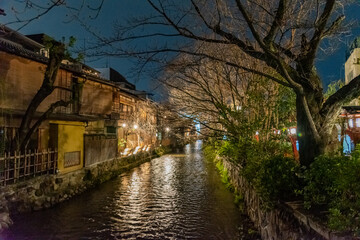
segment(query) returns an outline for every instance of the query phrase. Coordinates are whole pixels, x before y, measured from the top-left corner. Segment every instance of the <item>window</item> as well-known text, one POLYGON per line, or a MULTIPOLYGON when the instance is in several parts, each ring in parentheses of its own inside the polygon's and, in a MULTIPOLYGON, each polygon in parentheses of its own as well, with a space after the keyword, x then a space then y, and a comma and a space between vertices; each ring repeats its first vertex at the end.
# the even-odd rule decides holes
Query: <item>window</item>
POLYGON ((80 85, 77 77, 72 77, 72 85, 71 85, 73 105, 72 103, 72 113, 79 113, 80 109, 80 85))
MULTIPOLYGON (((66 72, 67 71, 59 70, 58 74, 57 85, 63 88, 59 89, 57 89, 57 98, 58 100, 62 100, 66 102, 74 98, 74 94, 70 91, 68 90, 74 90, 73 87, 74 87, 73 83, 72 83, 74 79, 78 79, 76 78, 72 78, 71 74, 66 72)), ((60 107, 55 110, 56 112, 65 113, 71 113, 72 109, 72 106, 69 106, 65 107, 60 107)))
POLYGON ((360 127, 360 118, 356 118, 356 127, 360 127))
POLYGON ((354 127, 353 123, 353 119, 349 119, 348 123, 350 128, 353 128, 354 127))
POLYGON ((122 105, 121 103, 120 105, 120 101, 119 94, 116 92, 114 92, 113 95, 113 104, 112 108, 113 112, 118 112, 116 113, 120 112, 122 105))
POLYGON ((66 152, 64 158, 64 166, 65 168, 73 166, 76 166, 80 164, 80 151, 75 151, 73 152, 66 152))
POLYGON ((13 149, 16 148, 11 145, 15 143, 13 141, 16 135, 17 128, 11 127, 0 127, 0 154, 4 153, 6 151, 10 151, 8 150, 13 149))
POLYGON ((106 133, 109 134, 113 135, 116 134, 116 127, 112 126, 107 126, 106 129, 106 133))

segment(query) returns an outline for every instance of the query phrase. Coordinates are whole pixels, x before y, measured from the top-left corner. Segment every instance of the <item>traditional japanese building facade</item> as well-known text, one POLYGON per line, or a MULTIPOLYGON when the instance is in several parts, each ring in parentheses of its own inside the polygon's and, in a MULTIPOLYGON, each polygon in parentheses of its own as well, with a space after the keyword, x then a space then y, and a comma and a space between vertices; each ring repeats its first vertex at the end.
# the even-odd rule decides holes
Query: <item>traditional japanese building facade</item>
MULTIPOLYGON (((119 146, 123 124, 135 124, 139 121, 133 118, 136 107, 145 100, 136 94, 135 86, 126 81, 127 80, 114 70, 112 71, 121 81, 113 77, 115 82, 100 76, 101 72, 75 61, 64 60, 58 72, 55 83, 57 87, 41 104, 36 112, 34 122, 54 103, 60 100, 73 101, 66 107, 58 107, 53 112, 40 126, 31 139, 28 148, 40 151, 49 148, 58 148, 58 170, 63 173, 75 170, 100 161, 95 158, 114 158, 118 156, 118 150, 125 150, 119 146)), ((0 30, 0 81, 0 153, 10 148, 9 144, 14 137, 29 104, 34 96, 41 87, 48 58, 48 54, 45 46, 41 41, 43 34, 27 36, 22 35, 5 27, 0 30)), ((133 134, 134 142, 138 142, 132 148, 145 146, 138 134, 133 134)))
POLYGON ((156 115, 156 104, 148 98, 145 92, 136 90, 135 86, 127 81, 122 75, 112 68, 100 68, 96 70, 101 71, 101 76, 108 79, 117 85, 117 91, 113 93, 113 114, 119 115, 119 120, 117 123, 117 135, 119 142, 119 151, 125 154, 132 152, 136 152, 140 150, 149 150, 155 147, 156 143, 157 126, 156 115))

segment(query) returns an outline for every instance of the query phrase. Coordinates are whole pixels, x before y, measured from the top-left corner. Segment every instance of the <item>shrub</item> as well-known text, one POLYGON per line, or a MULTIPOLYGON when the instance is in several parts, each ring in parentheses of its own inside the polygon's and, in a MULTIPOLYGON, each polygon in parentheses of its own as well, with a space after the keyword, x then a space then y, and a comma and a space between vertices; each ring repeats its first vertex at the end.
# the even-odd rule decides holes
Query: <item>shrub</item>
POLYGON ((341 157, 319 156, 311 165, 309 169, 305 171, 305 177, 304 198, 305 207, 309 209, 312 207, 320 208, 318 207, 329 207, 327 206, 333 198, 337 196, 337 191, 335 188, 335 183, 336 179, 339 175, 340 171, 340 163, 348 160, 347 157, 341 157))
POLYGON ((172 151, 171 150, 169 147, 164 146, 160 146, 160 147, 155 148, 155 153, 159 156, 161 156, 172 151))
POLYGON ((308 170, 305 173, 305 179, 306 185, 304 188, 304 194, 305 206, 312 209, 319 208, 319 207, 329 211, 328 218, 329 227, 335 230, 344 231, 351 231, 360 236, 360 160, 358 152, 356 150, 352 157, 339 157, 321 156, 315 159, 308 170))
POLYGON ((216 164, 216 166, 220 174, 222 182, 225 184, 226 188, 230 190, 232 192, 234 192, 234 186, 231 184, 229 176, 227 171, 224 167, 223 163, 221 161, 217 161, 216 164))
MULTIPOLYGON (((239 139, 239 142, 228 141, 224 141, 220 144, 209 144, 204 147, 204 155, 209 159, 215 159, 216 155, 227 157, 231 160, 243 166, 242 174, 255 188, 262 198, 266 206, 271 207, 276 200, 289 200, 294 198, 295 190, 300 188, 300 182, 297 176, 301 170, 298 165, 292 158, 284 157, 285 153, 289 150, 288 144, 279 141, 259 142, 253 140, 239 139)), ((217 166, 221 172, 220 166, 217 166)))
POLYGON ((256 189, 260 194, 263 200, 271 205, 278 200, 285 200, 283 201, 293 200, 295 197, 295 192, 300 186, 300 181, 298 177, 300 170, 299 166, 294 159, 277 155, 279 156, 274 156, 267 159, 262 162, 255 184, 256 189))
POLYGON ((216 160, 215 159, 217 155, 217 151, 215 146, 211 144, 205 144, 203 148, 203 152, 205 159, 209 160, 210 161, 216 160))

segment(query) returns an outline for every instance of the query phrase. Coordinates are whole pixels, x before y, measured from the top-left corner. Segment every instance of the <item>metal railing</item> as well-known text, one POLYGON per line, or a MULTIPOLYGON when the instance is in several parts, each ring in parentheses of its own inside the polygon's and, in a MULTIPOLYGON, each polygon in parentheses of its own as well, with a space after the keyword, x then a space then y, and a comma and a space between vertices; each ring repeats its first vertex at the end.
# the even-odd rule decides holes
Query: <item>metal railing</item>
POLYGON ((57 150, 48 149, 44 151, 33 150, 35 151, 27 151, 24 153, 19 152, 15 152, 11 154, 5 152, 4 156, 0 156, 0 186, 3 186, 15 183, 19 181, 31 178, 39 175, 48 174, 55 174, 57 169, 57 150))

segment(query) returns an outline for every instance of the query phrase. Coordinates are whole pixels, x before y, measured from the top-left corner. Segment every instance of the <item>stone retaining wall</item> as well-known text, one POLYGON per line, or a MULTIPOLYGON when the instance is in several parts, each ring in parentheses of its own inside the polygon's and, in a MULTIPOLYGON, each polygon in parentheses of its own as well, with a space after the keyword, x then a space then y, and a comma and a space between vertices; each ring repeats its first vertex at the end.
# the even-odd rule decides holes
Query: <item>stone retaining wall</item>
POLYGON ((118 159, 113 159, 72 172, 64 174, 52 175, 46 175, 33 178, 26 181, 6 186, 0 187, 0 232, 12 225, 11 215, 23 212, 35 211, 47 208, 59 203, 67 200, 76 195, 81 193, 86 190, 111 179, 128 170, 148 161, 154 157, 148 154, 144 154, 133 157, 118 159))
POLYGON ((261 199, 251 185, 247 181, 245 178, 240 175, 241 167, 225 159, 218 159, 223 162, 224 167, 227 171, 231 182, 238 191, 243 194, 244 198, 245 206, 247 213, 264 240, 299 239, 309 240, 320 239, 348 240, 355 239, 350 236, 340 236, 330 231, 320 224, 316 222, 298 209, 303 204, 296 202, 278 204, 276 208, 271 210, 264 210, 261 206, 261 199))

